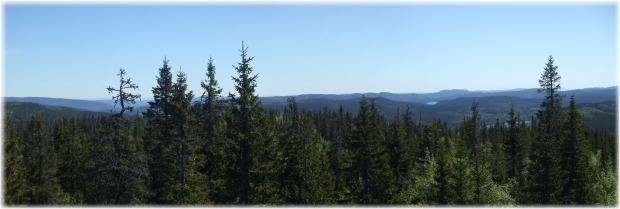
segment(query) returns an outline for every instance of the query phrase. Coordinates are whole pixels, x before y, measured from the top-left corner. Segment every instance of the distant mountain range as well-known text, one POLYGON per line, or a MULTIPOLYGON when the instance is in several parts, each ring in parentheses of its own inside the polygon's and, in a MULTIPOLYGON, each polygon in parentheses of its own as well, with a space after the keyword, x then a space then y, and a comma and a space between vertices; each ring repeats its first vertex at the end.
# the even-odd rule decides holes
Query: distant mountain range
MULTIPOLYGON (((521 89, 505 90, 483 91, 472 91, 461 89, 453 89, 451 90, 444 90, 433 93, 404 93, 400 94, 384 92, 378 93, 369 93, 363 94, 359 93, 349 94, 304 94, 295 96, 298 101, 309 99, 320 99, 341 100, 362 98, 362 95, 369 98, 377 98, 382 97, 393 101, 412 102, 425 104, 460 98, 484 97, 495 96, 509 96, 530 99, 541 99, 545 96, 537 91, 537 89, 521 89)), ((617 86, 603 88, 591 88, 563 91, 560 93, 567 96, 575 95, 578 103, 593 102, 599 102, 611 100, 616 100, 617 86)), ((289 96, 276 96, 272 97, 262 97, 263 104, 269 104, 273 102, 285 102, 289 96)), ((565 103, 568 104, 568 99, 565 103)))
MULTIPOLYGON (((430 122, 434 119, 440 119, 451 126, 458 124, 469 112, 474 97, 478 101, 483 121, 488 124, 492 124, 497 120, 502 121, 506 119, 510 105, 515 105, 523 120, 529 120, 536 112, 544 95, 535 89, 519 89, 500 91, 473 91, 458 89, 454 89, 431 93, 410 93, 398 94, 385 92, 360 94, 306 94, 294 96, 302 108, 308 110, 322 110, 337 111, 341 104, 345 111, 356 113, 362 96, 374 100, 378 105, 387 118, 393 118, 399 109, 401 115, 408 106, 412 111, 415 118, 425 122, 430 122)), ((590 88, 564 91, 560 93, 565 96, 563 103, 567 107, 570 95, 575 96, 577 104, 582 110, 583 119, 593 127, 615 132, 616 104, 617 86, 604 88, 590 88)), ((57 109, 63 107, 73 108, 81 114, 107 113, 114 109, 114 102, 110 100, 97 100, 93 101, 83 100, 36 97, 4 97, 6 111, 19 105, 10 102, 24 102, 40 104, 63 113, 70 112, 66 109, 57 109)), ((261 97, 263 106, 269 109, 281 111, 288 105, 287 100, 290 96, 275 96, 271 97, 261 97)), ((135 113, 147 110, 149 100, 142 100, 137 103, 135 113)), ((201 98, 196 98, 192 101, 199 101, 201 98)), ((42 109, 38 105, 35 109, 42 109)), ((28 108, 34 108, 31 104, 28 108)))

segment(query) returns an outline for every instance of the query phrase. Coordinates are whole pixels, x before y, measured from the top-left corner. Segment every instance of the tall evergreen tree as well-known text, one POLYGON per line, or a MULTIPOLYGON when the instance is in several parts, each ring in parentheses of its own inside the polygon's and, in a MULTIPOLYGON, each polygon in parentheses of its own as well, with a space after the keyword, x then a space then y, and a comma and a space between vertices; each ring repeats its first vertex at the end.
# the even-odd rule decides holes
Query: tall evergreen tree
POLYGON ((345 113, 341 104, 337 116, 337 120, 335 123, 335 127, 332 133, 331 140, 331 144, 330 149, 328 153, 328 158, 331 163, 331 169, 334 174, 334 185, 335 195, 337 203, 344 203, 349 195, 344 193, 347 191, 346 186, 346 182, 347 170, 350 166, 351 162, 351 157, 348 151, 345 137, 347 129, 347 124, 345 120, 345 113))
POLYGON ((384 131, 383 116, 382 116, 373 100, 370 104, 365 98, 361 98, 359 112, 356 119, 356 124, 355 141, 352 145, 353 151, 355 156, 352 167, 352 178, 358 180, 353 182, 352 188, 357 202, 364 204, 385 204, 392 201, 395 191, 393 184, 393 175, 389 163, 389 155, 387 152, 386 141, 384 131))
POLYGON ((174 92, 174 87, 172 77, 171 68, 168 64, 168 60, 164 59, 163 65, 159 70, 159 76, 157 76, 157 86, 152 88, 153 100, 149 102, 149 108, 143 114, 146 121, 146 134, 144 144, 147 155, 149 160, 148 165, 150 177, 148 182, 149 198, 148 202, 156 204, 173 204, 175 201, 174 194, 177 190, 173 189, 176 185, 175 179, 174 166, 178 166, 175 162, 176 157, 172 156, 173 152, 171 148, 174 138, 173 127, 171 105, 174 92))
POLYGON ((231 158, 228 149, 230 149, 231 143, 224 135, 225 126, 223 118, 224 110, 224 106, 221 97, 222 90, 218 85, 216 78, 215 80, 216 69, 210 56, 207 66, 207 79, 201 82, 201 86, 204 91, 201 97, 201 103, 198 118, 199 130, 196 131, 199 138, 198 145, 198 155, 201 160, 198 170, 206 178, 208 190, 208 199, 219 200, 215 203, 228 203, 232 202, 232 194, 226 188, 225 179, 230 163, 231 158))
POLYGON ((541 88, 537 91, 545 93, 545 97, 540 106, 541 108, 537 114, 537 136, 534 141, 533 146, 534 149, 532 155, 533 164, 532 168, 533 186, 531 191, 534 196, 534 202, 543 204, 558 203, 558 197, 561 190, 560 173, 559 166, 558 147, 561 141, 561 102, 562 96, 558 93, 561 88, 560 83, 561 78, 557 72, 557 66, 555 66, 553 57, 549 56, 548 61, 539 81, 541 88))
POLYGON ((466 135, 467 145, 474 155, 477 153, 476 146, 478 142, 478 130, 480 127, 479 123, 481 119, 480 114, 478 102, 474 98, 471 109, 471 114, 469 118, 468 122, 464 122, 467 127, 462 130, 467 130, 466 135))
POLYGON ((567 117, 567 119, 564 124, 564 129, 565 139, 561 147, 561 160, 561 169, 563 172, 563 180, 564 184, 562 196, 564 199, 564 203, 585 204, 588 202, 588 193, 587 189, 588 185, 595 182, 588 181, 591 174, 588 170, 588 162, 591 149, 586 141, 584 131, 584 125, 581 121, 581 115, 576 105, 574 96, 571 96, 567 117))
POLYGON ((321 138, 317 131, 308 114, 301 113, 294 98, 289 98, 289 109, 291 112, 291 120, 292 122, 283 145, 283 155, 285 170, 283 174, 284 179, 283 186, 287 203, 302 204, 324 204, 331 203, 333 199, 334 177, 329 168, 329 162, 327 156, 329 146, 328 142, 321 138))
POLYGON ((255 92, 257 75, 251 75, 253 70, 250 64, 254 57, 247 56, 247 50, 242 41, 242 47, 240 51, 241 61, 234 67, 239 75, 238 77, 232 77, 238 95, 230 93, 228 107, 230 112, 227 117, 227 125, 228 123, 227 135, 235 144, 232 152, 237 153, 233 158, 232 171, 230 175, 232 186, 230 187, 236 189, 239 198, 238 203, 242 204, 275 203, 279 202, 277 177, 278 173, 276 169, 277 159, 279 154, 278 147, 278 142, 275 138, 272 124, 269 123, 267 115, 261 106, 261 102, 255 92))
POLYGON ((508 114, 509 118, 507 122, 508 124, 508 131, 507 138, 504 142, 504 148, 506 155, 507 164, 509 165, 508 174, 509 178, 514 178, 518 176, 521 172, 525 157, 523 147, 520 136, 520 130, 518 126, 520 122, 520 115, 514 111, 516 106, 512 105, 508 114))
MULTIPOLYGON (((401 121, 398 109, 395 117, 391 122, 388 128, 387 134, 388 146, 388 152, 390 155, 390 165, 393 171, 393 174, 398 195, 398 197, 395 201, 399 203, 406 203, 406 201, 402 194, 412 181, 408 177, 409 173, 413 166, 414 149, 413 141, 408 138, 405 128, 405 124, 401 121)), ((407 115, 403 116, 407 118, 407 115)))
POLYGON ((206 188, 202 174, 196 171, 194 143, 196 144, 195 140, 190 132, 190 121, 191 101, 194 96, 192 91, 188 91, 186 74, 182 71, 177 72, 177 79, 173 86, 173 91, 170 106, 170 125, 172 125, 168 131, 172 133, 170 145, 170 157, 173 157, 172 162, 174 162, 170 171, 173 178, 171 183, 173 187, 172 202, 178 204, 204 204, 206 199, 206 188))

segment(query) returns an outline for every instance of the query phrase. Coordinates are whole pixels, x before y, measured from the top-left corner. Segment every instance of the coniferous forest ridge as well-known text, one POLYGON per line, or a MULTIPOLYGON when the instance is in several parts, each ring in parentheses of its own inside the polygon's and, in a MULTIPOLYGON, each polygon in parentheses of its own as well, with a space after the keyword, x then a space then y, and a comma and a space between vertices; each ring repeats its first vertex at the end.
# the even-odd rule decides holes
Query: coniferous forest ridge
POLYGON ((483 113, 476 98, 468 101, 469 111, 459 122, 447 122, 440 117, 424 123, 407 105, 386 117, 378 99, 362 97, 353 111, 346 111, 340 103, 339 109, 304 109, 294 97, 288 97, 284 111, 265 108, 255 91, 258 84, 258 77, 251 65, 253 58, 242 43, 239 62, 233 67, 239 75, 233 77, 235 92, 224 96, 215 76, 216 68, 211 58, 207 64, 205 79, 201 82, 202 92, 189 92, 186 74, 180 70, 174 75, 166 58, 157 75, 157 85, 151 89, 154 97, 146 109, 133 109, 140 96, 137 85, 123 68, 118 72, 119 82, 107 88, 120 111, 107 114, 84 114, 78 117, 58 116, 51 120, 39 114, 26 118, 15 112, 4 119, 3 135, 4 151, 4 204, 9 206, 26 205, 62 205, 85 206, 110 205, 174 205, 197 206, 224 205, 449 205, 469 206, 486 205, 508 205, 617 206, 616 133, 591 127, 582 119, 583 109, 590 106, 577 106, 578 97, 561 95, 561 75, 552 56, 548 57, 540 76, 538 94, 542 95, 534 117, 522 117, 521 107, 514 104, 504 110, 505 119, 490 124, 482 120, 483 113))

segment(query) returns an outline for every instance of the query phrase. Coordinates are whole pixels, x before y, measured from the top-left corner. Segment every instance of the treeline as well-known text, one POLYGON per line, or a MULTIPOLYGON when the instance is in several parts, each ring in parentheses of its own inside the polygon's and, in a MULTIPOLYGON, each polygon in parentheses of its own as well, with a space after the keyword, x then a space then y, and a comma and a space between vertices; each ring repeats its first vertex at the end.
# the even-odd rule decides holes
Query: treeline
POLYGON ((281 113, 263 110, 256 92, 257 78, 250 64, 253 59, 242 44, 240 61, 235 67, 239 77, 233 77, 236 93, 224 99, 215 77, 215 66, 210 58, 202 85, 201 102, 190 103, 195 94, 187 89, 186 75, 179 70, 175 82, 167 59, 157 75, 157 86, 152 88, 154 99, 140 117, 123 115, 140 96, 131 92, 138 88, 121 68, 118 88, 108 87, 122 111, 107 116, 63 118, 49 124, 38 116, 14 124, 6 117, 4 128, 4 205, 199 205, 244 204, 256 205, 317 204, 486 205, 616 205, 616 135, 590 129, 582 121, 573 97, 568 111, 563 111, 560 105, 562 98, 558 93, 560 79, 551 56, 540 79, 541 91, 546 97, 531 124, 526 124, 513 107, 505 112, 510 118, 488 126, 480 122, 480 113, 476 100, 472 104, 470 116, 464 118, 458 129, 452 131, 440 118, 429 124, 418 122, 408 108, 387 121, 373 100, 361 99, 358 112, 305 111, 299 108, 294 98, 289 98, 289 106, 281 113))

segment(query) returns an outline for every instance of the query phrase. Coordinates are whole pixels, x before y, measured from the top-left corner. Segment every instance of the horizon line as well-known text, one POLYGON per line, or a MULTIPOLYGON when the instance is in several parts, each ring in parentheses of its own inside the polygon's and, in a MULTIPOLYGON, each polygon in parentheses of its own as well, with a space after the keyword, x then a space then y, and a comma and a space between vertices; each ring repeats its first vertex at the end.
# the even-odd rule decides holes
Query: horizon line
MULTIPOLYGON (((292 97, 304 95, 339 95, 362 94, 362 95, 369 94, 378 94, 382 93, 401 94, 429 94, 438 93, 444 91, 463 90, 471 92, 501 92, 516 91, 534 89, 539 89, 537 88, 511 88, 513 89, 490 90, 479 90, 457 89, 444 89, 434 92, 418 92, 398 93, 382 91, 380 92, 365 92, 343 93, 305 93, 293 95, 283 95, 261 96, 258 93, 259 98, 274 97, 292 97)), ((3 95, 2 98, 39 98, 62 99, 84 100, 91 101, 112 100, 108 98, 72 98, 56 97, 34 96, 7 96, 3 95)), ((567 91, 587 89, 602 89, 609 88, 618 87, 618 85, 612 85, 614 86, 602 87, 590 87, 574 89, 563 89, 559 91, 567 91)), ((144 98, 144 100, 151 100, 154 98, 144 98)), ((192 99, 201 98, 198 96, 192 99)), ((220 95, 222 97, 228 97, 220 95)))

